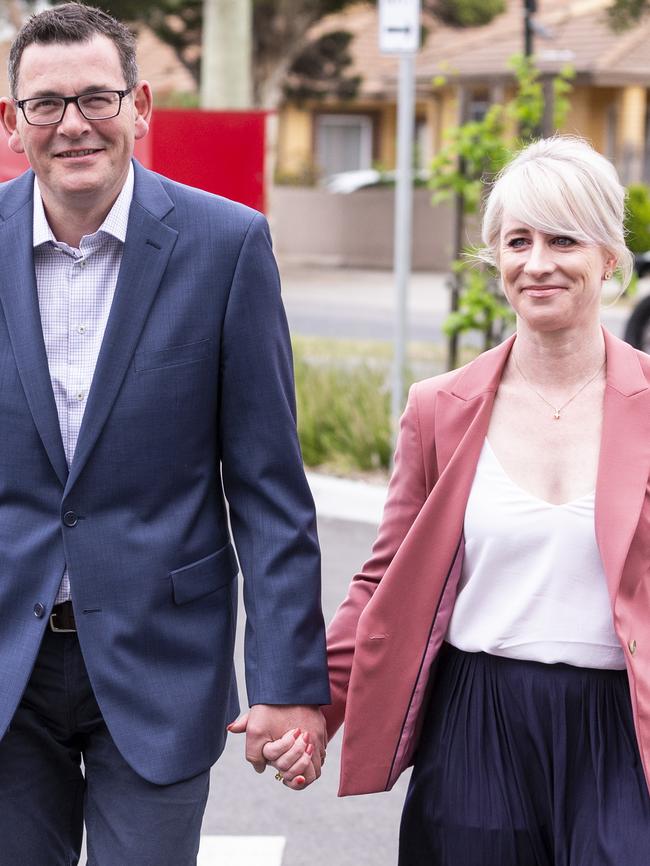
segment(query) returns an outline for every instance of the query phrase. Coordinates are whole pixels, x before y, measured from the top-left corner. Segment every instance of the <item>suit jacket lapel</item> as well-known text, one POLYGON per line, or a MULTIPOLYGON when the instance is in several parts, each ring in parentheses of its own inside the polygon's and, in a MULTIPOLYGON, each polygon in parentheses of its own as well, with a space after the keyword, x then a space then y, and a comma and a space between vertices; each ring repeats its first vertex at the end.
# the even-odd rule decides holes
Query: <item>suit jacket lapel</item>
POLYGON ((125 375, 177 238, 178 232, 161 221, 174 205, 159 180, 136 163, 134 196, 130 211, 128 228, 116 290, 93 379, 68 481, 67 490, 75 483, 107 419, 125 375))
POLYGON ((605 331, 607 362, 607 379, 604 406, 604 414, 595 504, 596 535, 612 602, 616 596, 625 562, 644 502, 650 471, 650 388, 642 369, 636 351, 605 331))
POLYGON ((3 275, 0 285, 0 297, 19 375, 33 419, 51 463, 61 483, 65 485, 68 474, 68 468, 60 432, 58 416, 52 388, 42 329, 34 268, 32 243, 33 233, 33 175, 30 171, 19 178, 6 190, 2 203, 2 214, 4 221, 0 223, 0 271, 3 275))
POLYGON ((494 349, 482 354, 462 372, 451 390, 443 390, 438 396, 435 420, 435 442, 438 477, 453 462, 455 476, 457 472, 463 477, 468 474, 470 485, 473 478, 480 453, 488 428, 495 397, 507 359, 515 338, 512 336, 494 349))

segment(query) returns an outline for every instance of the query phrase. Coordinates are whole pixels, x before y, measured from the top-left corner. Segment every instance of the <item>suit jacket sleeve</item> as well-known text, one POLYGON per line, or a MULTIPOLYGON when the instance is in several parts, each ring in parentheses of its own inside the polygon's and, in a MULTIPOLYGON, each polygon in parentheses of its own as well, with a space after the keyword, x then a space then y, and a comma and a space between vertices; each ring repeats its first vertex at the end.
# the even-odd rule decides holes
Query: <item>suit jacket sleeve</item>
POLYGON ((220 445, 224 488, 229 505, 232 530, 244 579, 244 600, 247 617, 245 637, 246 682, 250 704, 324 704, 329 702, 323 619, 320 604, 320 559, 313 502, 304 474, 297 434, 291 348, 286 320, 280 296, 280 284, 266 220, 257 213, 248 227, 236 264, 223 325, 220 377, 220 445))
POLYGON ((330 738, 343 722, 345 706, 353 659, 358 620, 378 586, 385 572, 427 498, 426 465, 420 431, 418 403, 418 386, 414 385, 410 390, 408 402, 400 423, 400 430, 394 460, 394 465, 382 518, 371 556, 360 572, 353 577, 347 596, 338 609, 328 629, 327 635, 328 657, 332 705, 324 709, 330 738))

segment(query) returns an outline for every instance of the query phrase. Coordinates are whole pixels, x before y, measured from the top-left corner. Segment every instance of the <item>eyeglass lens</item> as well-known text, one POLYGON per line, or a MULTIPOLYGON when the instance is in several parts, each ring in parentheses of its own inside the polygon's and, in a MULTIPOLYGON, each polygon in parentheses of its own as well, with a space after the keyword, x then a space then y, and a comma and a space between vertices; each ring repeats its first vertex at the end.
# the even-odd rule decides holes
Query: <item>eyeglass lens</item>
MULTIPOLYGON (((107 91, 82 95, 78 97, 76 101, 79 108, 86 119, 106 119, 114 116, 119 112, 120 94, 114 91, 107 91)), ((62 119, 66 103, 63 98, 53 97, 44 97, 25 101, 24 108, 28 121, 37 124, 45 124, 58 122, 62 119)))

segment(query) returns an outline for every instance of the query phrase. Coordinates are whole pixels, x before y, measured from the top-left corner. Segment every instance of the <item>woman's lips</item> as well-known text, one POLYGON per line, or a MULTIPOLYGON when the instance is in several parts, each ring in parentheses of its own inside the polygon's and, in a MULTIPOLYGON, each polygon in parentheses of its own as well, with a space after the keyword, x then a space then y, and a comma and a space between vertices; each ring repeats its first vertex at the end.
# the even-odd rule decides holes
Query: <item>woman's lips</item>
POLYGON ((532 286, 528 287, 524 287, 521 291, 530 297, 537 298, 546 298, 551 297, 565 291, 564 287, 552 286, 545 287, 537 286, 532 286))

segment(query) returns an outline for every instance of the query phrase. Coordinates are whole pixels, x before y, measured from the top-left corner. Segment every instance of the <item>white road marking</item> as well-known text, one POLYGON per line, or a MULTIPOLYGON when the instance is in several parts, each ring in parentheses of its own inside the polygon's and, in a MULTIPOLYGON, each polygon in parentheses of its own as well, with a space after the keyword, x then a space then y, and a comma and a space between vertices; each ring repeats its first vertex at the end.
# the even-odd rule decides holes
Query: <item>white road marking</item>
POLYGON ((279 836, 202 836, 197 863, 197 866, 281 866, 286 838, 279 836))

